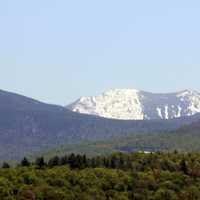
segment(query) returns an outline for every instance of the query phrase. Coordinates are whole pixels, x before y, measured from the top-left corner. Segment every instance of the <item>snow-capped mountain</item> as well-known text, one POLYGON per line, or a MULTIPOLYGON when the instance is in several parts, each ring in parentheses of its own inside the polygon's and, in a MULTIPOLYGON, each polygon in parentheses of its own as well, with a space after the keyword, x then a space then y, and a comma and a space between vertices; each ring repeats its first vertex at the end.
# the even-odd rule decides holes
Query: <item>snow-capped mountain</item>
POLYGON ((83 113, 88 114, 95 115, 107 118, 130 120, 158 119, 171 119, 180 117, 185 116, 190 116, 200 112, 200 93, 192 90, 186 90, 174 93, 163 94, 159 94, 141 91, 133 89, 113 89, 102 94, 98 96, 86 97, 82 97, 74 103, 70 104, 67 108, 75 112, 83 113))

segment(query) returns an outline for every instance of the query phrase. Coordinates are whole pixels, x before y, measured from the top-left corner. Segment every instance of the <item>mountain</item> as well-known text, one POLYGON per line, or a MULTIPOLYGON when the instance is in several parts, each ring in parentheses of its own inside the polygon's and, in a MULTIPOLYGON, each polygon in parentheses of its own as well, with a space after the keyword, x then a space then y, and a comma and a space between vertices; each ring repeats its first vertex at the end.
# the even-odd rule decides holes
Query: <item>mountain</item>
POLYGON ((70 104, 67 108, 75 112, 83 113, 93 115, 95 115, 107 118, 119 119, 128 120, 161 119, 172 119, 184 116, 190 116, 200 112, 200 93, 190 90, 186 90, 174 93, 162 94, 158 94, 131 89, 113 89, 98 96, 86 97, 82 97, 74 103, 70 104))
POLYGON ((79 144, 73 145, 62 145, 52 149, 48 151, 42 152, 38 155, 42 155, 48 158, 58 155, 61 156, 72 153, 81 154, 86 154, 89 156, 106 155, 111 154, 115 152, 136 152, 140 151, 151 152, 164 151, 171 152, 176 150, 182 152, 200 152, 200 120, 197 121, 173 131, 164 133, 148 133, 132 134, 127 136, 115 137, 105 140, 93 142, 83 142, 79 144))
POLYGON ((88 141, 106 140, 115 137, 127 136, 127 135, 139 133, 145 133, 164 132, 174 130, 184 125, 200 119, 200 115, 198 114, 193 116, 180 118, 173 120, 116 120, 103 118, 95 116, 76 113, 69 110, 64 107, 60 106, 47 104, 24 96, 0 90, 0 159, 6 160, 11 159, 20 159, 25 155, 52 148, 64 144, 68 144, 72 145, 88 141))

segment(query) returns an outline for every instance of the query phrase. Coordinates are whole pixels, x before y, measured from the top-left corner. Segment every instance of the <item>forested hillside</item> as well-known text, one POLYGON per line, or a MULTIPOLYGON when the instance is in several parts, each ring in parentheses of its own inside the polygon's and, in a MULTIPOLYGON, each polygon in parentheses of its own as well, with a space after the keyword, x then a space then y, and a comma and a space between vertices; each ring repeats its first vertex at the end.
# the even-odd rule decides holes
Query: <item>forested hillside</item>
POLYGON ((117 153, 107 157, 101 156, 89 158, 84 155, 76 155, 72 154, 61 157, 56 156, 46 161, 41 157, 37 158, 35 162, 31 163, 25 157, 17 167, 12 168, 5 162, 0 170, 0 199, 5 200, 95 200, 181 200, 198 200, 200 197, 200 153, 182 154, 176 151, 172 153, 150 153, 152 154, 138 153, 127 154, 117 153))
POLYGON ((99 155, 107 155, 117 151, 126 152, 148 151, 151 152, 164 151, 171 152, 175 150, 178 150, 182 152, 200 152, 200 120, 189 125, 181 127, 175 131, 167 132, 154 133, 148 134, 150 133, 131 134, 125 137, 114 137, 111 139, 100 141, 83 143, 76 145, 62 145, 49 151, 41 152, 41 154, 48 158, 54 155, 62 155, 66 153, 72 153, 70 152, 79 153, 85 153, 90 156, 99 155))

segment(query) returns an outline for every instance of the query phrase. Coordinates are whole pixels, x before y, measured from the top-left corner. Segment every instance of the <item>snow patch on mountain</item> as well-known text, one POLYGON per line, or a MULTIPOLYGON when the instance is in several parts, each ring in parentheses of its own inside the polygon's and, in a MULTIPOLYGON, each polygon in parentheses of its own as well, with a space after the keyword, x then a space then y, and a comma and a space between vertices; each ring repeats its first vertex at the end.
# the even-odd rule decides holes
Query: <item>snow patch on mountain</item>
POLYGON ((102 95, 94 97, 81 97, 76 103, 69 106, 67 107, 69 108, 73 111, 81 113, 90 114, 96 115, 108 118, 123 119, 135 119, 140 120, 144 118, 144 116, 141 103, 139 97, 139 91, 132 89, 114 89, 116 90, 111 90, 102 94, 102 95))
POLYGON ((157 110, 158 114, 161 119, 163 119, 162 112, 161 108, 158 107, 157 110))
POLYGON ((78 100, 67 107, 69 109, 75 112, 83 113, 88 114, 95 115, 107 118, 130 120, 158 119, 170 119, 177 118, 183 116, 188 116, 193 115, 200 112, 200 95, 198 92, 191 90, 186 90, 179 92, 175 93, 161 94, 156 94, 148 92, 141 91, 133 89, 114 89, 103 93, 102 95, 89 97, 82 97, 78 100))

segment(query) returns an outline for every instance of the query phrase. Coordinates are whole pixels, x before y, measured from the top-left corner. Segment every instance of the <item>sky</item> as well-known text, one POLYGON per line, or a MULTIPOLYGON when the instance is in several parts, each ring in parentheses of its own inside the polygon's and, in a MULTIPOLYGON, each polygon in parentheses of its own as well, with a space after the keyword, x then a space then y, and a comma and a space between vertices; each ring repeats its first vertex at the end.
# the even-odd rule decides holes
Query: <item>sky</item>
POLYGON ((133 88, 153 92, 172 92, 185 89, 200 90, 200 0, 167 0, 163 1, 157 0, 87 0, 16 0, 0 0, 0 89, 6 90, 21 94, 49 103, 65 105, 77 99, 81 96, 96 95, 113 88, 133 88))

